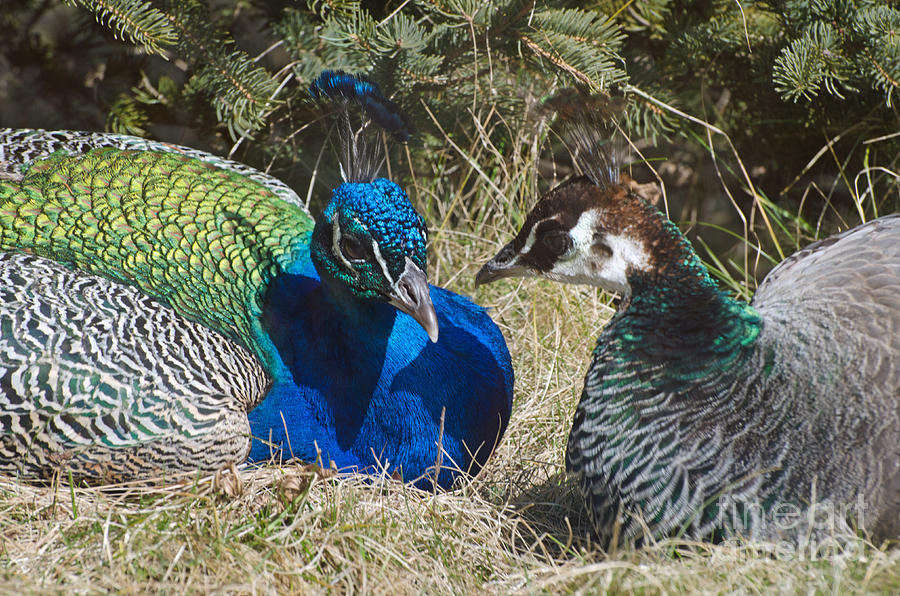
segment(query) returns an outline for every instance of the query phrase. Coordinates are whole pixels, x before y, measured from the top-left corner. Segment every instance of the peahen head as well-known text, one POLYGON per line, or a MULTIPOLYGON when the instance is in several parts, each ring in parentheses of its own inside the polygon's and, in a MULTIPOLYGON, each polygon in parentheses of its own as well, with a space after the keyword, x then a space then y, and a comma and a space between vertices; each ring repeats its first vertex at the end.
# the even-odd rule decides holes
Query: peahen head
POLYGON ((528 215, 522 229, 497 255, 482 267, 476 278, 477 285, 508 277, 542 277, 562 282, 592 285, 627 296, 631 295, 637 280, 658 280, 671 276, 678 278, 692 276, 705 282, 708 275, 687 240, 670 220, 633 190, 637 185, 619 171, 616 144, 609 141, 611 126, 602 118, 609 117, 610 102, 575 93, 566 92, 546 102, 556 113, 563 128, 563 136, 575 158, 576 165, 585 175, 569 180, 543 195, 528 215))
POLYGON ((673 266, 692 267, 700 265, 688 243, 675 226, 654 207, 630 191, 628 185, 622 183, 599 186, 586 177, 580 177, 562 184, 545 194, 527 216, 525 223, 514 239, 505 246, 477 273, 476 284, 488 283, 506 277, 542 277, 563 282, 593 285, 628 296, 635 277, 666 274, 673 266))
POLYGON ((425 273, 426 263, 427 228, 423 219, 414 209, 404 191, 390 180, 379 178, 372 182, 360 183, 345 182, 334 191, 330 202, 316 222, 310 246, 312 260, 321 279, 332 288, 344 288, 354 297, 366 300, 382 300, 410 315, 425 329, 432 341, 437 341, 438 325, 425 273))

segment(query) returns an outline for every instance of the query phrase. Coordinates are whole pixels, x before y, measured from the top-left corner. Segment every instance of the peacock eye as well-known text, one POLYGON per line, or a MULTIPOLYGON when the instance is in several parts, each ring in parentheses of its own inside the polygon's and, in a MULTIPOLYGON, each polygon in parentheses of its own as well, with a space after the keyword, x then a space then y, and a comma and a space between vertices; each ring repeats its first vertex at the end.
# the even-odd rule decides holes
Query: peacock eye
POLYGON ((563 254, 569 250, 571 246, 571 240, 569 236, 565 231, 559 230, 550 230, 542 235, 541 241, 548 250, 553 254, 558 256, 563 254))
POLYGON ((340 248, 344 258, 350 261, 357 261, 365 259, 366 255, 365 247, 363 245, 359 240, 351 236, 342 236, 340 244, 340 248))

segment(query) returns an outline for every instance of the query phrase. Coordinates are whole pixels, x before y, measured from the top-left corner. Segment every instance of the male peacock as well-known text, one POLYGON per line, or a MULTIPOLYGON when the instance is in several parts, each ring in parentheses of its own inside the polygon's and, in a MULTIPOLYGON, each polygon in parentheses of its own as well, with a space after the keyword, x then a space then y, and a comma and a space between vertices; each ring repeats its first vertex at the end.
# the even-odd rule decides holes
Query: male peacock
POLYGON ((702 539, 735 533, 765 538, 799 536, 801 531, 830 532, 830 520, 849 515, 879 538, 900 536, 900 216, 886 216, 814 244, 784 261, 766 277, 750 305, 721 293, 684 236, 663 214, 632 191, 633 185, 620 177, 589 115, 569 125, 569 136, 584 176, 574 178, 549 191, 538 201, 515 238, 478 272, 476 284, 508 277, 538 277, 597 286, 622 295, 617 311, 598 338, 568 441, 566 465, 578 485, 600 539, 658 537, 683 532, 702 539))
MULTIPOLYGON (((345 470, 402 475, 405 480, 449 487, 460 472, 477 473, 504 432, 511 406, 513 380, 506 342, 485 311, 464 297, 426 284, 426 226, 399 185, 375 176, 382 159, 366 132, 345 128, 342 169, 345 179, 314 223, 294 193, 282 183, 249 167, 194 150, 114 134, 5 130, 0 136, 0 257, 0 470, 36 477, 63 471, 91 481, 125 480, 193 470, 213 471, 234 462, 292 456, 345 470)), ((401 141, 408 133, 403 116, 372 82, 328 70, 313 83, 314 96, 339 103, 347 127, 351 105, 359 104, 401 141)))

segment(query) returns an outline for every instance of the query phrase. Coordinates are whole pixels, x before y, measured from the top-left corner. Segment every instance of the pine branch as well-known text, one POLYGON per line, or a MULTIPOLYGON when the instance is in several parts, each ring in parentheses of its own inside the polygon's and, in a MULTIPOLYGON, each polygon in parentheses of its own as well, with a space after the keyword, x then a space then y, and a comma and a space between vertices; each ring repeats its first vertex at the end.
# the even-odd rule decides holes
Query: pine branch
POLYGON ((569 73, 579 82, 597 90, 604 90, 613 84, 627 79, 624 70, 616 66, 615 62, 623 62, 618 52, 622 42, 622 36, 615 24, 599 13, 574 9, 549 9, 535 13, 531 24, 534 34, 520 33, 521 39, 532 51, 569 73))
POLYGON ((99 23, 113 30, 117 37, 128 40, 135 45, 142 46, 146 52, 165 56, 165 49, 177 43, 177 34, 167 26, 166 16, 147 2, 130 0, 67 0, 74 5, 83 7, 93 13, 99 23))
POLYGON ((261 127, 265 120, 265 115, 272 107, 277 83, 264 68, 256 65, 244 52, 231 49, 234 44, 223 39, 213 31, 208 12, 196 2, 169 0, 165 17, 179 36, 179 53, 191 57, 193 62, 201 65, 188 84, 188 90, 203 91, 212 97, 218 119, 226 124, 232 138, 249 134, 261 127))

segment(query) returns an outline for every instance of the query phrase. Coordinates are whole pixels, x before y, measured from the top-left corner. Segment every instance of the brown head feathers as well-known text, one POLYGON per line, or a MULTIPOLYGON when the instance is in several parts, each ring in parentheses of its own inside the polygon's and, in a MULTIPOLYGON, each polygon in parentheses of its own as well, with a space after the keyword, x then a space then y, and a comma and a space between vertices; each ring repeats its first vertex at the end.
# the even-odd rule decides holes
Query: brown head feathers
POLYGON ((506 277, 539 276, 570 283, 587 283, 625 294, 630 292, 630 277, 635 274, 653 274, 665 270, 669 261, 683 262, 691 257, 691 249, 675 227, 653 206, 634 192, 640 187, 619 171, 621 152, 610 138, 618 129, 614 118, 621 113, 621 102, 603 97, 593 97, 569 91, 548 100, 544 106, 557 112, 561 135, 583 175, 568 180, 543 195, 530 212, 518 234, 477 274, 476 283, 485 283, 506 277))

